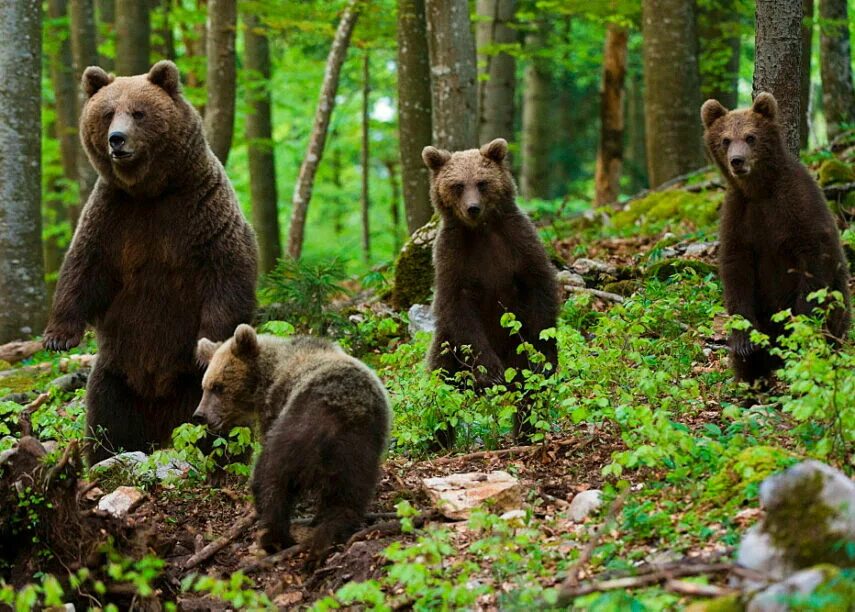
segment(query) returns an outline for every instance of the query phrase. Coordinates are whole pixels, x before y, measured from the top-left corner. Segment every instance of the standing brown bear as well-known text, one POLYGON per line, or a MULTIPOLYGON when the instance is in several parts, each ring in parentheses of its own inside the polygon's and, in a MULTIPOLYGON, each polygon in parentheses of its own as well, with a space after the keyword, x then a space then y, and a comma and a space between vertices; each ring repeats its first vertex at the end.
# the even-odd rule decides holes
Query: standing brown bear
MULTIPOLYGON (((823 287, 843 294, 845 306, 828 312, 827 329, 836 340, 844 340, 850 323, 850 300, 848 288, 848 271, 837 228, 820 190, 804 166, 786 150, 777 120, 779 110, 775 99, 770 93, 760 93, 750 109, 729 111, 716 100, 706 100, 701 110, 706 146, 728 184, 720 222, 720 266, 726 307, 729 313, 741 315, 774 341, 784 330, 770 319, 773 314, 789 308, 795 314, 808 314, 817 306, 806 298, 811 293, 823 287)), ((769 377, 781 362, 767 351, 751 343, 748 332, 735 330, 730 339, 731 363, 738 380, 750 382, 769 377)))
POLYGON ((200 116, 182 95, 177 67, 170 61, 160 61, 145 75, 117 78, 96 67, 87 68, 81 81, 88 99, 81 114, 80 129, 82 143, 99 176, 79 222, 60 273, 50 320, 44 335, 44 345, 51 350, 66 350, 78 344, 88 323, 95 327, 100 352, 87 388, 87 431, 95 440, 89 459, 95 462, 119 450, 143 450, 169 441, 173 427, 189 420, 201 396, 201 372, 194 356, 197 338, 226 339, 238 323, 249 321, 254 311, 258 253, 253 233, 237 206, 236 197, 222 167, 205 142, 200 116))
POLYGON ((321 339, 299 336, 286 339, 257 334, 249 325, 239 325, 233 338, 222 344, 200 339, 196 356, 207 368, 203 381, 204 394, 193 418, 226 433, 231 427, 256 425, 264 438, 262 451, 253 474, 252 487, 263 535, 261 542, 265 548, 287 547, 295 543, 290 532, 291 513, 298 500, 313 497, 317 504, 314 530, 307 546, 314 560, 321 558, 330 546, 350 534, 360 523, 379 479, 381 458, 386 446, 390 422, 390 409, 384 385, 366 365, 343 352, 337 345, 321 339))
MULTIPOLYGON (((429 357, 430 369, 442 369, 449 375, 473 366, 484 366, 484 373, 476 372, 476 381, 481 387, 502 381, 505 368, 529 368, 528 356, 517 352, 520 342, 529 342, 545 356, 553 371, 557 365, 557 347, 554 339, 540 340, 540 331, 555 326, 559 307, 555 273, 533 224, 515 202, 516 188, 506 160, 509 145, 500 137, 480 148, 452 153, 429 146, 422 151, 423 160, 431 172, 431 201, 441 217, 441 225, 434 245, 435 291, 433 309, 436 320, 436 329, 429 357), (513 313, 522 326, 517 336, 501 326, 500 319, 505 312, 513 313), (471 346, 471 358, 460 348, 465 345, 471 346)), ((529 431, 524 410, 518 408, 515 426, 516 432, 529 431)), ((439 442, 447 447, 453 441, 453 431, 439 432, 439 442)))

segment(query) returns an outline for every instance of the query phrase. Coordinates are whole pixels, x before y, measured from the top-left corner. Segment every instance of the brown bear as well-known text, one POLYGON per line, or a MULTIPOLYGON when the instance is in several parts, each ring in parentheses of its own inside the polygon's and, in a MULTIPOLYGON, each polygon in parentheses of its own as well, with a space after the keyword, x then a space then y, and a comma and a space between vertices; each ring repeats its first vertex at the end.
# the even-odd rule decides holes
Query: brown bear
POLYGON ((287 547, 295 543, 290 533, 290 516, 297 500, 311 495, 317 502, 316 525, 307 546, 313 559, 320 559, 329 547, 351 533, 361 522, 379 479, 381 456, 386 447, 390 422, 390 410, 385 388, 375 374, 362 362, 344 353, 337 345, 322 339, 298 336, 287 339, 257 334, 249 325, 239 325, 233 338, 218 344, 205 339, 198 341, 197 358, 207 368, 203 380, 203 396, 193 418, 216 431, 228 431, 232 426, 255 426, 263 436, 263 448, 252 477, 252 488, 263 534, 260 541, 265 548, 287 547))
POLYGON ((118 450, 144 450, 169 441, 173 427, 189 420, 200 399, 202 373, 194 357, 197 338, 226 339, 240 322, 250 321, 254 311, 258 253, 253 232, 239 210, 235 193, 222 167, 205 142, 200 116, 182 95, 177 67, 170 61, 160 61, 145 75, 117 78, 96 67, 86 68, 81 82, 88 97, 80 119, 81 141, 99 176, 79 222, 59 276, 51 316, 44 334, 45 348, 64 351, 78 344, 88 323, 95 327, 100 351, 87 388, 87 432, 95 439, 89 460, 98 461, 118 450))
MULTIPOLYGON (((545 356, 553 371, 557 365, 557 347, 554 339, 540 340, 540 331, 556 325, 559 303, 555 272, 532 222, 516 203, 516 187, 506 160, 508 143, 499 137, 480 148, 452 153, 429 146, 423 150, 423 161, 431 171, 431 200, 442 221, 434 244, 435 290, 433 309, 436 320, 436 329, 428 360, 430 369, 443 369, 448 376, 475 365, 476 384, 483 387, 503 380, 505 368, 530 368, 528 356, 517 351, 521 341, 529 342, 545 356), (513 335, 499 323, 505 312, 513 313, 522 326, 519 334, 513 335), (470 346, 471 355, 460 348, 470 346)), ((526 411, 518 407, 514 433, 529 431, 526 411)), ((453 431, 438 432, 438 441, 447 447, 452 441, 453 431)))
MULTIPOLYGON (((808 294, 822 288, 841 292, 846 306, 828 311, 827 330, 837 341, 845 338, 850 322, 849 276, 838 231, 820 189, 800 161, 786 150, 778 121, 778 107, 775 99, 770 93, 760 93, 750 109, 729 111, 716 100, 706 100, 701 109, 707 149, 727 182, 727 191, 720 219, 720 267, 726 308, 729 313, 741 315, 774 341, 784 330, 770 319, 774 313, 790 308, 794 314, 809 314, 818 305, 807 300, 808 294)), ((749 332, 735 330, 730 339, 731 363, 738 380, 749 382, 768 378, 781 362, 750 341, 749 332)))

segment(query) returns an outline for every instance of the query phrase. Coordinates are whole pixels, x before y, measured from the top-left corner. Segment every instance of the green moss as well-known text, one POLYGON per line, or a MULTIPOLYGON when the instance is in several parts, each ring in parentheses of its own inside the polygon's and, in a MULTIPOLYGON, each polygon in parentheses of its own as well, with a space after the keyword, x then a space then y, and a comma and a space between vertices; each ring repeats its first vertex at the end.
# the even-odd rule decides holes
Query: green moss
POLYGON ((403 247, 396 262, 394 281, 391 293, 391 302, 394 308, 404 310, 417 303, 427 303, 430 298, 434 274, 432 258, 432 249, 439 223, 436 215, 426 225, 415 231, 410 239, 403 247))
POLYGON ((743 449, 738 453, 727 458, 717 473, 707 481, 703 499, 714 502, 719 506, 738 505, 756 498, 760 483, 771 475, 784 469, 795 461, 795 457, 786 451, 773 446, 756 446, 743 449))
POLYGON ((39 376, 31 371, 23 370, 19 370, 4 376, 0 377, 0 389, 8 389, 12 393, 21 393, 36 390, 43 386, 39 376))
POLYGON ((700 260, 675 258, 658 261, 647 268, 646 274, 647 278, 655 278, 665 281, 673 275, 690 269, 695 271, 699 276, 703 277, 710 273, 717 274, 718 270, 716 266, 700 260))
POLYGON ((855 170, 851 165, 837 159, 828 159, 820 165, 818 182, 823 187, 831 184, 840 183, 845 183, 855 181, 855 170))
POLYGON ((823 564, 815 567, 823 572, 825 580, 814 592, 811 596, 816 600, 822 602, 826 609, 851 609, 852 604, 855 600, 855 573, 851 570, 843 570, 831 564, 823 564))
POLYGON ((698 227, 713 225, 716 221, 718 209, 722 201, 723 193, 718 191, 693 193, 678 189, 651 193, 643 198, 633 201, 628 208, 614 215, 611 222, 616 229, 623 230, 636 226, 645 228, 670 222, 688 221, 698 227))
POLYGON ((720 597, 710 600, 696 603, 686 608, 686 612, 744 612, 745 606, 741 599, 739 593, 720 597))
POLYGON ((622 280, 608 283, 603 286, 603 291, 617 294, 626 297, 638 291, 642 286, 641 282, 634 280, 622 280))

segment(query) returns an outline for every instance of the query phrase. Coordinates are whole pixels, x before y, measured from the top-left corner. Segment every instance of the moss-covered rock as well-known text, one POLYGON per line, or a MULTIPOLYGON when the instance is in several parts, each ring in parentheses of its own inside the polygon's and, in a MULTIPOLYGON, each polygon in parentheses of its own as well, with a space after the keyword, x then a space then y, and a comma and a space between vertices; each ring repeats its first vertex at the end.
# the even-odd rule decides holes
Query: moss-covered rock
POLYGON ((742 600, 740 594, 736 593, 701 602, 694 603, 686 607, 685 612, 743 612, 745 609, 745 605, 742 600))
POLYGON ((620 281, 611 282, 603 285, 603 291, 627 297, 638 291, 643 284, 637 280, 622 280, 620 281))
POLYGON ((781 448, 770 446, 753 446, 742 450, 736 454, 727 457, 717 472, 707 480, 703 499, 715 502, 717 506, 738 505, 755 497, 760 483, 771 475, 784 469, 795 461, 794 456, 781 448))
POLYGON ((656 278, 660 280, 666 280, 675 274, 689 270, 694 270, 698 275, 703 277, 710 273, 717 274, 718 270, 717 266, 700 260, 690 259, 675 258, 658 261, 647 268, 646 278, 656 278))
POLYGON ((819 184, 824 187, 836 183, 845 183, 855 181, 855 169, 849 164, 835 158, 831 158, 823 162, 819 169, 818 178, 819 184))
POLYGON ((648 227, 659 223, 673 220, 675 222, 686 220, 699 227, 712 225, 716 222, 718 210, 723 199, 723 191, 704 191, 693 193, 679 189, 672 189, 667 191, 654 192, 630 203, 626 209, 614 215, 611 222, 616 229, 623 230, 635 226, 648 227))
POLYGON ((400 310, 406 310, 412 305, 418 303, 426 303, 430 301, 434 272, 432 258, 432 250, 439 226, 439 218, 435 215, 427 224, 415 231, 402 249, 396 261, 394 280, 390 298, 393 308, 400 310))

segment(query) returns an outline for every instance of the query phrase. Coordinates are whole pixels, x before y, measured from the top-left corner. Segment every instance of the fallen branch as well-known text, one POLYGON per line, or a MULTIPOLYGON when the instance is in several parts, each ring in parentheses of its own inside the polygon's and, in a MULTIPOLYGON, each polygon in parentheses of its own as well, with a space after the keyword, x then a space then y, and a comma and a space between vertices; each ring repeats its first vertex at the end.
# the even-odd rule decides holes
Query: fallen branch
POLYGON ((503 449, 489 450, 479 451, 462 455, 451 455, 428 461, 434 465, 442 465, 458 461, 466 461, 474 459, 498 457, 513 454, 519 454, 529 452, 546 448, 550 446, 567 446, 581 441, 577 438, 573 437, 534 445, 516 446, 503 449))
POLYGON ((194 567, 207 560, 215 555, 233 541, 242 535, 245 530, 252 526, 256 519, 256 515, 254 511, 245 516, 225 535, 205 546, 200 550, 185 561, 182 567, 185 571, 194 567))
POLYGON ((624 297, 617 294, 595 289, 568 285, 566 288, 571 291, 576 292, 587 293, 604 300, 619 303, 624 303, 624 297))
POLYGON ((48 393, 42 393, 21 411, 18 418, 21 437, 28 436, 32 436, 32 429, 31 416, 35 411, 49 400, 50 396, 48 393))
MULTIPOLYGON (((350 537, 344 548, 348 548, 355 542, 367 539, 374 534, 383 537, 399 534, 402 528, 402 523, 400 519, 396 519, 374 524, 356 532, 350 537)), ((413 528, 421 528, 426 521, 439 517, 438 513, 432 511, 425 514, 419 515, 412 518, 412 524, 413 528)))
POLYGON ((0 346, 0 361, 4 361, 10 364, 13 364, 28 358, 43 348, 41 341, 13 341, 0 346))
POLYGON ((738 592, 738 590, 730 588, 713 585, 699 584, 680 580, 670 579, 665 583, 665 588, 670 591, 685 595, 700 597, 720 597, 730 595, 738 592))

